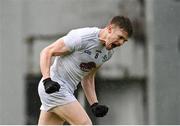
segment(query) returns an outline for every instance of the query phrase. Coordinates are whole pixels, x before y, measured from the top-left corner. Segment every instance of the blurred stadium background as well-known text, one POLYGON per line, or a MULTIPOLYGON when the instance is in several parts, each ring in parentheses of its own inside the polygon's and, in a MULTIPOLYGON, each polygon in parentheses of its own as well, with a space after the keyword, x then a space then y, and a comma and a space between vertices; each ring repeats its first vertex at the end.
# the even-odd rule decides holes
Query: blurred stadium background
POLYGON ((75 94, 92 119, 95 124, 107 125, 156 124, 180 124, 180 0, 0 0, 0 114, 0 124, 37 124, 39 113, 40 102, 37 93, 38 82, 41 77, 39 67, 39 53, 43 48, 65 34, 70 30, 76 28, 90 26, 104 27, 111 18, 116 15, 127 15, 132 19, 134 27, 134 34, 127 44, 117 50, 113 58, 100 69, 96 78, 98 99, 103 103, 106 104, 111 108, 108 114, 105 118, 94 118, 89 110, 89 106, 81 89, 77 90, 75 94))

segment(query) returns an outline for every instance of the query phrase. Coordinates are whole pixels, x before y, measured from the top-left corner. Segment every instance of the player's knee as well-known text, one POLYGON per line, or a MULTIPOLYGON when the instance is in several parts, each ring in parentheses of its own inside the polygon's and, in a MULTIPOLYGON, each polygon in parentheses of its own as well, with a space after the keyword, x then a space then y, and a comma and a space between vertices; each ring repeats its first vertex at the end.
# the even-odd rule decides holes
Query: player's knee
POLYGON ((85 120, 81 120, 79 125, 92 125, 92 123, 90 119, 83 119, 85 120))

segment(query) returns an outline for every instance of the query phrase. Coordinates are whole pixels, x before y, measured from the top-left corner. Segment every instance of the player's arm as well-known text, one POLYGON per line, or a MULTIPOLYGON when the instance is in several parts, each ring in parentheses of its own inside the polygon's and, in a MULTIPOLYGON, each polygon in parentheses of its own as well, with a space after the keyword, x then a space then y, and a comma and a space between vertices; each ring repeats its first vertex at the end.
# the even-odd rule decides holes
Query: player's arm
POLYGON ((92 113, 97 117, 102 117, 106 115, 108 111, 108 107, 104 105, 100 105, 97 99, 95 88, 95 77, 97 70, 101 67, 99 67, 95 69, 86 76, 85 76, 81 82, 81 84, 82 86, 87 99, 91 107, 92 113))
POLYGON ((81 84, 87 99, 90 105, 92 105, 94 103, 98 102, 95 89, 95 77, 97 70, 99 67, 97 68, 92 71, 87 75, 85 76, 81 82, 81 84))
POLYGON ((55 91, 59 91, 60 85, 59 87, 59 83, 58 85, 57 82, 52 81, 50 77, 50 72, 51 60, 53 56, 59 56, 64 55, 68 53, 69 53, 69 48, 67 47, 66 46, 63 39, 59 39, 53 43, 42 50, 40 54, 40 67, 43 78, 43 82, 45 87, 46 93, 54 93, 55 91))

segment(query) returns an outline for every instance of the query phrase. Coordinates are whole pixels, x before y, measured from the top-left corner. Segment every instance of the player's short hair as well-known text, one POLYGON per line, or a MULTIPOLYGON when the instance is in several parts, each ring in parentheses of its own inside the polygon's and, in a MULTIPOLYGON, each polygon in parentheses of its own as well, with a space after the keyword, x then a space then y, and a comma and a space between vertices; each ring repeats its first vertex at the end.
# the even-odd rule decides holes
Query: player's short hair
POLYGON ((124 16, 116 16, 111 19, 110 24, 113 24, 119 27, 120 28, 121 28, 127 32, 129 37, 131 37, 133 33, 133 27, 131 22, 129 18, 124 16))

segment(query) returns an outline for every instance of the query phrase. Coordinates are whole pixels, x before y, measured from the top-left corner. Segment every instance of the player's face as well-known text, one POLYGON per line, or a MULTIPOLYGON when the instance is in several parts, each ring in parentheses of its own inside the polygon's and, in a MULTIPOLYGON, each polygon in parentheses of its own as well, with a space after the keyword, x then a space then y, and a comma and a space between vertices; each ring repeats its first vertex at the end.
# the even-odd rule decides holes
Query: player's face
POLYGON ((109 50, 114 49, 112 48, 118 47, 124 44, 128 39, 128 33, 122 29, 116 26, 109 26, 108 30, 108 34, 107 39, 105 45, 106 49, 109 50))

